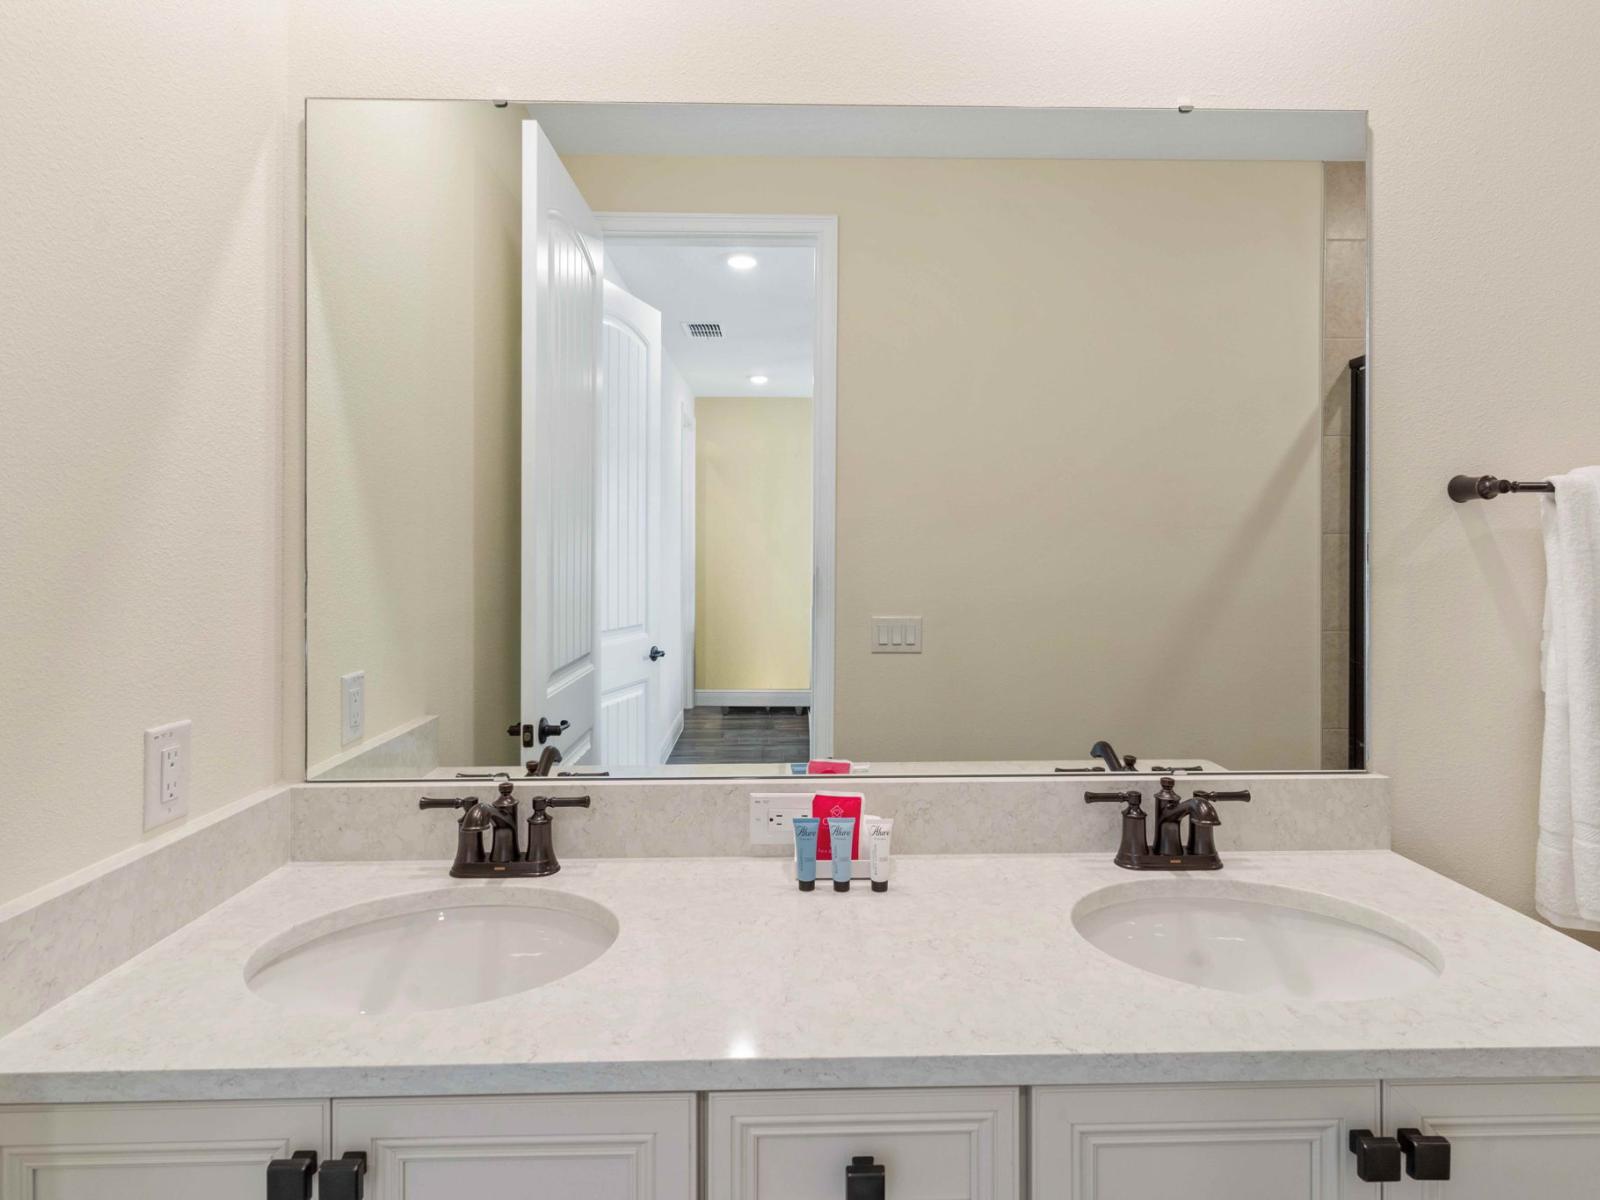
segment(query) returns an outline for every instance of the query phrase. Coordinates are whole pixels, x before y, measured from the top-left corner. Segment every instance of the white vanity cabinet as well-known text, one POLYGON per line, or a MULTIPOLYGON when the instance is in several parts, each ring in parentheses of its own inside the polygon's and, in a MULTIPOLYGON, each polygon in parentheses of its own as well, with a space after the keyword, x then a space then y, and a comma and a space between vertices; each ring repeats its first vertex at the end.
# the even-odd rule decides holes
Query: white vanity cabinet
POLYGON ((217 1104, 135 1103, 0 1108, 0 1200, 215 1200, 265 1197, 267 1163, 305 1149, 327 1156, 328 1105, 318 1101, 276 1102, 241 1101, 217 1104))
POLYGON ((1600 1196, 1600 1082, 1536 1082, 1390 1083, 1384 1089, 1385 1132, 1392 1136, 1402 1127, 1448 1138, 1450 1145, 1450 1182, 1420 1182, 1409 1178, 1385 1187, 1385 1200, 1503 1200, 1524 1196, 1532 1200, 1565 1200, 1600 1196))
POLYGON ((1267 1086, 1087 1086, 1034 1088, 1031 1096, 1032 1200, 1144 1200, 1165 1195, 1193 1200, 1379 1200, 1381 1186, 1360 1181, 1347 1143, 1350 1129, 1380 1128, 1378 1084, 1267 1086))
POLYGON ((868 1156, 884 1167, 886 1200, 1017 1200, 1020 1194, 1019 1130, 1020 1096, 1018 1089, 954 1089, 712 1093, 706 1107, 707 1200, 842 1200, 846 1193, 846 1168, 857 1156, 868 1156))
POLYGON ((365 1152, 369 1161, 364 1195, 372 1200, 520 1200, 530 1197, 567 1197, 585 1200, 696 1200, 696 1097, 689 1093, 639 1096, 622 1095, 343 1100, 333 1102, 333 1153, 365 1152))

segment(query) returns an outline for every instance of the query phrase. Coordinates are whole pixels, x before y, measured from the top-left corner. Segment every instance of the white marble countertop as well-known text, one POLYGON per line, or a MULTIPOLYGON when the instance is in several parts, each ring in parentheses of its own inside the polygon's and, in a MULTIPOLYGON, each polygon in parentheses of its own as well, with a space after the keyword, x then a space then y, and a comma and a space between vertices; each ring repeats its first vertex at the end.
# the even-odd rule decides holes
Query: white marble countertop
POLYGON ((775 1088, 1450 1077, 1600 1076, 1600 954, 1390 852, 1232 853, 1220 874, 1130 874, 1100 855, 900 857, 890 892, 799 893, 778 860, 576 860, 545 881, 450 881, 442 863, 289 864, 0 1040, 0 1102, 775 1088), (582 896, 608 907, 621 924, 617 942, 595 962, 540 989, 462 1009, 377 1017, 316 1016, 277 1008, 247 988, 243 968, 252 951, 287 928, 350 905, 435 892, 540 888, 582 896), (1129 885, 1219 894, 1253 883, 1293 887, 1312 894, 1311 907, 1361 905, 1409 925, 1443 960, 1442 975, 1417 990, 1387 999, 1317 1002, 1235 994, 1169 981, 1118 962, 1086 943, 1070 922, 1074 904, 1100 887, 1129 885))

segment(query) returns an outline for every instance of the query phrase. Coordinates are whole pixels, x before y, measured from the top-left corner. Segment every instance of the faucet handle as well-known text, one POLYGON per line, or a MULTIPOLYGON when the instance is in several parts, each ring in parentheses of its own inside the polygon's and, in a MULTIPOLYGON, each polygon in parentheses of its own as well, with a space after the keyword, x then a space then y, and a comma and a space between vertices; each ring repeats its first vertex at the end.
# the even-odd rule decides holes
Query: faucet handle
POLYGON ((1142 815, 1142 793, 1135 788, 1122 791, 1101 792, 1097 791, 1085 791, 1084 796, 1085 803, 1121 803, 1126 806, 1123 811, 1123 816, 1142 815))
POLYGON ((546 799, 547 805, 551 807, 582 807, 587 808, 591 806, 591 797, 587 795, 573 797, 551 797, 546 799))
POLYGON ((446 798, 422 797, 419 802, 419 809, 449 809, 453 808, 466 809, 479 802, 474 797, 446 798))
POLYGON ((1210 802, 1219 801, 1234 801, 1249 802, 1253 798, 1250 789, 1240 789, 1232 791, 1220 791, 1196 790, 1193 794, 1196 799, 1210 802))

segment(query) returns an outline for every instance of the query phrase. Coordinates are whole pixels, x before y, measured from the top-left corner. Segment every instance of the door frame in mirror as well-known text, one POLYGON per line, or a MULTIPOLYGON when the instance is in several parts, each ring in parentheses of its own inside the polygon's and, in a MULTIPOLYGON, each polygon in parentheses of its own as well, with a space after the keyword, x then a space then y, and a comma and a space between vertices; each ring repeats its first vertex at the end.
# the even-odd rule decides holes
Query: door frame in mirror
POLYGON ((816 251, 812 416, 812 614, 810 748, 812 758, 829 757, 833 754, 834 726, 836 519, 836 406, 838 223, 835 215, 797 215, 625 212, 595 212, 607 242, 651 241, 668 238, 678 241, 720 243, 732 239, 751 246, 807 246, 816 251))

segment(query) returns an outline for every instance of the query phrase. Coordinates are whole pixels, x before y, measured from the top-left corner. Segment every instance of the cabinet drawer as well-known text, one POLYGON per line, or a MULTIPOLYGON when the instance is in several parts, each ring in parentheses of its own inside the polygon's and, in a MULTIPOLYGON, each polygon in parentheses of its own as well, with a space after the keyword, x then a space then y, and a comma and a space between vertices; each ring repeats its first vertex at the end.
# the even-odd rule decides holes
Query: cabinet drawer
POLYGON ((584 1200, 695 1200, 695 1098, 691 1095, 524 1096, 334 1101, 333 1110, 333 1152, 365 1151, 370 1168, 365 1191, 369 1200, 525 1200, 529 1197, 567 1197, 584 1200))
POLYGON ((846 1168, 854 1156, 869 1155, 886 1168, 886 1200, 1017 1200, 1019 1193, 1019 1094, 1014 1088, 913 1090, 717 1093, 710 1096, 707 1112, 707 1200, 843 1200, 846 1168))
POLYGON ((1377 1084, 1245 1086, 1051 1087, 1034 1089, 1032 1100, 1032 1195, 1035 1200, 1146 1200, 1161 1196, 1181 1196, 1185 1200, 1379 1200, 1380 1185, 1359 1181, 1347 1141, 1351 1128, 1379 1129, 1379 1092, 1377 1084))

